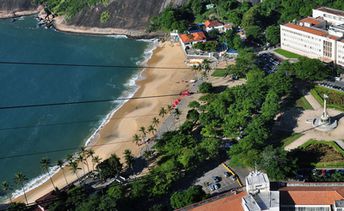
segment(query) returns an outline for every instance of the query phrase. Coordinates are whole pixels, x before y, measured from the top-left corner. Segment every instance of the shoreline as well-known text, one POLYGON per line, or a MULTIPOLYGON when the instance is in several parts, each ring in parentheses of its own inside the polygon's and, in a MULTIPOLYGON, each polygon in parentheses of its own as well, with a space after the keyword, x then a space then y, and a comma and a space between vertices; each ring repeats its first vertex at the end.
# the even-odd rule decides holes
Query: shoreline
POLYGON ((0 10, 0 19, 1 19, 18 18, 24 16, 28 16, 38 14, 40 10, 38 8, 36 9, 28 10, 14 11, 0 10))
MULTIPOLYGON (((102 119, 98 122, 102 122, 99 125, 84 143, 84 147, 88 148, 92 148, 95 143, 99 133, 104 126, 111 121, 112 118, 115 114, 128 100, 124 100, 126 101, 122 101, 116 106, 102 119)), ((119 98, 130 98, 134 96, 140 87, 137 86, 137 81, 144 79, 142 75, 146 69, 139 70, 133 76, 126 82, 127 86, 127 89, 123 91, 119 98)), ((31 179, 26 185, 25 189, 28 191, 33 190, 49 180, 50 176, 49 175, 53 176, 59 171, 59 167, 57 165, 49 167, 49 174, 47 173, 41 174, 36 177, 31 179)), ((144 40, 141 42, 148 42, 150 43, 142 54, 146 55, 141 62, 140 60, 138 65, 145 66, 149 61, 153 55, 154 50, 159 46, 159 42, 155 39, 156 40, 144 40)), ((22 189, 17 189, 12 194, 13 198, 19 197, 22 193, 22 189)), ((73 155, 77 154, 75 152, 73 155)))
MULTIPOLYGON (((174 97, 168 97, 164 98, 131 100, 125 102, 113 110, 107 117, 105 122, 95 131, 95 135, 87 147, 95 150, 95 154, 99 156, 104 160, 113 153, 117 154, 123 163, 123 153, 125 149, 130 149, 135 156, 138 156, 140 149, 145 145, 138 146, 132 142, 132 136, 137 133, 140 126, 144 126, 147 128, 154 116, 158 117, 158 113, 161 106, 166 106, 172 102, 174 97), (114 120, 117 116, 124 117, 122 120, 114 120), (147 114, 152 116, 147 119, 147 114)), ((187 84, 178 81, 192 79, 193 75, 192 71, 188 70, 167 70, 151 69, 147 68, 138 73, 139 78, 135 81, 136 87, 133 97, 178 93, 186 88, 187 84)), ((184 55, 179 45, 174 44, 174 46, 167 42, 161 43, 154 49, 150 59, 148 60, 147 65, 153 66, 187 67, 184 63, 184 55)), ((35 188, 27 192, 29 202, 33 202, 53 189, 49 181, 49 178, 45 178, 47 181, 35 188)), ((55 184, 61 189, 66 184, 60 168, 52 177, 55 184)), ((67 180, 70 182, 75 180, 76 176, 71 173, 68 168, 64 168, 67 175, 67 180)), ((14 200, 24 202, 23 194, 14 200)), ((82 171, 77 172, 80 174, 81 175, 82 171)))

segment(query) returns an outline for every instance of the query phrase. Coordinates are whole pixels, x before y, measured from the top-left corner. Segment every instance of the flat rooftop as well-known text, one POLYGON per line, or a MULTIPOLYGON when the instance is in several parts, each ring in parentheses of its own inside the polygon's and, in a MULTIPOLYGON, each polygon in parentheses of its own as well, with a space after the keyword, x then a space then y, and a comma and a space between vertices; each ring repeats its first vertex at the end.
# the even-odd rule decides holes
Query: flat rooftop
POLYGON ((340 16, 343 16, 344 18, 344 11, 331 8, 325 7, 321 7, 316 9, 317 10, 328 13, 340 16))
POLYGON ((288 24, 284 24, 284 26, 298 30, 302 31, 316 35, 321 36, 327 36, 328 34, 328 32, 326 31, 311 27, 306 27, 291 23, 286 23, 288 24))

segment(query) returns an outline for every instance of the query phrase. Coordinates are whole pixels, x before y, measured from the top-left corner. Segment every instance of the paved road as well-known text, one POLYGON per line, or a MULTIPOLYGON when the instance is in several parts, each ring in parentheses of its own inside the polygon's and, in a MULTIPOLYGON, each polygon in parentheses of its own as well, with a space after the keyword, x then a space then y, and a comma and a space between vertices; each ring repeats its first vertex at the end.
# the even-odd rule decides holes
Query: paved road
MULTIPOLYGON (((180 125, 179 122, 181 121, 180 119, 176 119, 176 115, 170 114, 161 124, 156 133, 156 137, 157 139, 161 138, 163 134, 169 131, 173 131, 177 129, 180 125)), ((190 96, 188 96, 183 98, 180 102, 177 107, 182 113, 182 115, 186 116, 188 105, 190 102, 190 96)), ((203 83, 204 81, 203 79, 199 79, 189 88, 189 92, 193 93, 197 93, 199 85, 203 83)), ((152 141, 148 143, 142 148, 140 154, 142 156, 146 150, 151 150, 155 143, 156 142, 152 141)))

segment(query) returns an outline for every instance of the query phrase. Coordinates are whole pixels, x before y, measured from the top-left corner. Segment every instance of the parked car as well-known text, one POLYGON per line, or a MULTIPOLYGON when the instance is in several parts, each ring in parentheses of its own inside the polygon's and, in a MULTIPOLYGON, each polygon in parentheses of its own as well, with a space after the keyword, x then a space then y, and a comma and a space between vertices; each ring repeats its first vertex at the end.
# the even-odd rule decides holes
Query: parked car
POLYGON ((214 191, 219 189, 220 188, 220 184, 216 183, 213 183, 211 184, 207 187, 211 190, 209 191, 214 191))
POLYGON ((232 175, 228 172, 224 172, 224 176, 227 178, 231 176, 232 175))
POLYGON ((221 178, 218 176, 213 176, 212 178, 214 182, 215 183, 216 183, 220 182, 221 178))

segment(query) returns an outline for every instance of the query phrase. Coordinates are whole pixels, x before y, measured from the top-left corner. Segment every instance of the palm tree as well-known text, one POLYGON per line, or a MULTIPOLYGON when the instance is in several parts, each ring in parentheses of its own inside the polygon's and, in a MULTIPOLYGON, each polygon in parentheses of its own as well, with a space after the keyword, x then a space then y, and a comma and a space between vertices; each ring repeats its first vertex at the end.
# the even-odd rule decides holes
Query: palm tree
POLYGON ((28 179, 23 173, 19 172, 17 173, 16 174, 14 179, 16 184, 22 187, 22 188, 26 202, 27 205, 28 203, 28 201, 25 190, 24 181, 25 183, 28 179))
POLYGON ((137 144, 138 144, 140 140, 141 140, 139 135, 138 134, 134 134, 133 137, 133 141, 137 144))
POLYGON ((74 161, 71 161, 69 164, 70 171, 71 169, 72 171, 76 176, 79 181, 80 179, 77 172, 80 168, 78 167, 78 163, 74 161))
POLYGON ((166 111, 165 107, 161 107, 159 113, 159 117, 160 115, 163 119, 164 117, 167 113, 167 109, 166 111))
POLYGON ((152 125, 154 126, 158 126, 158 125, 160 122, 158 118, 154 117, 152 121, 152 125))
POLYGON ((92 159, 93 166, 93 170, 95 170, 95 167, 100 163, 102 159, 98 156, 94 156, 92 159))
POLYGON ((53 182, 52 178, 50 174, 49 167, 51 163, 50 159, 46 158, 42 158, 40 162, 41 166, 42 169, 48 174, 50 182, 51 182, 53 187, 54 187, 55 190, 56 188, 56 187, 54 183, 53 182))
POLYGON ((139 130, 142 134, 142 139, 144 140, 146 136, 147 131, 146 130, 144 126, 141 126, 139 130))
POLYGON ((155 125, 150 125, 148 128, 148 132, 150 132, 153 136, 157 130, 154 126, 155 125))
POLYGON ((87 172, 91 171, 89 170, 88 159, 88 152, 86 151, 88 151, 85 147, 81 147, 81 149, 80 153, 82 154, 83 158, 83 163, 86 164, 87 170, 87 172))
POLYGON ((11 189, 9 183, 7 181, 3 181, 1 185, 1 187, 2 191, 6 194, 9 194, 9 198, 11 204, 12 202, 12 196, 10 192, 11 189))
POLYGON ((88 170, 88 173, 90 171, 89 168, 88 158, 89 159, 90 157, 92 161, 93 158, 95 153, 93 149, 90 148, 90 149, 85 150, 86 162, 88 170))
POLYGON ((173 109, 174 108, 170 105, 167 105, 167 111, 170 113, 173 109))
POLYGON ((75 160, 80 163, 80 161, 82 165, 82 169, 85 176, 86 173, 84 167, 84 159, 85 159, 83 154, 80 152, 78 155, 77 159, 75 160))
POLYGON ((58 160, 57 163, 57 164, 60 168, 62 171, 67 187, 69 185, 67 180, 66 177, 65 172, 63 167, 64 163, 62 160, 58 160))
POLYGON ((72 154, 68 154, 66 157, 68 158, 66 158, 69 163, 73 161, 74 157, 72 154))
POLYGON ((130 150, 128 149, 127 148, 124 152, 124 156, 126 165, 133 171, 133 166, 134 158, 130 150))

